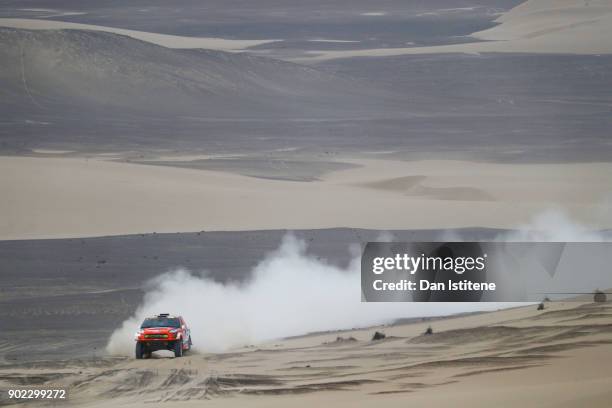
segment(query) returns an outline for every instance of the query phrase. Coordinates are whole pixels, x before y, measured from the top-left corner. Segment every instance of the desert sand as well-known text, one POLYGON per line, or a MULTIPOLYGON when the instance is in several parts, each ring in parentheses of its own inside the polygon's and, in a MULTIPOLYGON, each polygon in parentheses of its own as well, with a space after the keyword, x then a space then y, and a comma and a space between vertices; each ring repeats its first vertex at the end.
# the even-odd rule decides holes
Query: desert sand
POLYGON ((18 28, 34 30, 57 30, 61 29, 70 30, 87 30, 108 32, 122 35, 170 48, 201 48, 214 50, 231 51, 239 51, 249 47, 276 41, 277 40, 235 40, 219 38, 191 37, 156 33, 102 26, 59 21, 36 19, 0 18, 0 26, 5 27, 18 28))
POLYGON ((489 52, 512 53, 584 54, 612 54, 612 4, 605 0, 593 1, 571 0, 530 0, 501 15, 496 21, 500 25, 469 35, 479 42, 461 44, 418 47, 391 48, 333 51, 309 51, 312 57, 302 57, 295 60, 306 61, 319 61, 340 58, 378 56, 377 57, 412 54, 463 53, 482 53, 489 52))
MULTIPOLYGON (((86 158, 10 157, 0 157, 0 187, 5 195, 0 204, 0 239, 26 239, 118 235, 149 232, 220 230, 298 229, 340 227, 383 229, 410 229, 470 227, 513 228, 529 222, 532 217, 551 208, 562 209, 578 222, 601 229, 612 225, 603 205, 612 192, 612 163, 566 164, 500 164, 457 161, 422 161, 408 162, 385 160, 345 159, 337 161, 359 166, 331 172, 312 182, 304 182, 250 177, 225 171, 215 171, 129 163, 86 158)), ((289 170, 279 168, 279 174, 289 170)))
POLYGON ((540 312, 532 306, 446 319, 304 336, 246 347, 219 354, 193 353, 177 360, 161 351, 151 359, 137 361, 130 358, 93 358, 87 359, 0 366, 0 385, 60 386, 69 388, 71 402, 80 406, 149 406, 201 406, 204 399, 211 406, 351 406, 442 406, 481 407, 497 406, 502 402, 508 406, 540 407, 544 405, 559 407, 572 406, 607 407, 612 396, 611 345, 612 308, 610 303, 553 302, 540 312), (385 340, 371 341, 375 329, 388 335, 385 340), (423 335, 428 325, 433 328, 433 335, 423 335))
MULTIPOLYGON (((356 24, 345 25, 350 33, 319 33, 273 45, 284 31, 257 31, 270 22, 269 8, 250 15, 251 32, 220 38, 169 35, 192 33, 178 17, 165 34, 151 32, 156 25, 110 27, 119 20, 96 15, 106 26, 37 19, 1 18, 4 31, 7 93, 5 139, 13 140, 0 156, 0 327, 0 390, 19 387, 67 387, 72 406, 347 406, 442 406, 609 407, 612 399, 612 303, 548 302, 542 312, 532 306, 443 318, 407 319, 392 325, 311 334, 247 345, 214 354, 202 335, 194 332, 195 349, 179 360, 161 352, 146 360, 106 355, 104 347, 110 335, 142 302, 147 280, 182 265, 195 272, 208 270, 217 282, 242 282, 290 228, 314 248, 308 255, 343 267, 354 255, 347 246, 377 239, 495 238, 500 229, 519 229, 538 215, 558 208, 586 229, 612 228, 612 164, 598 155, 580 155, 582 146, 607 151, 609 99, 605 93, 606 59, 594 56, 612 53, 612 5, 606 0, 529 0, 497 18, 497 26, 455 39, 469 43, 431 42, 389 42, 381 38, 358 50, 356 24), (390 86, 410 99, 376 88, 383 65, 370 69, 363 86, 320 69, 244 55, 176 50, 168 48, 251 52, 309 64, 339 58, 448 53, 528 53, 534 60, 471 62, 456 54, 453 61, 405 61, 393 78, 409 77, 403 67, 416 64, 414 81, 390 86), (541 54, 583 54, 557 70, 555 60, 539 61, 541 54), (399 161, 431 150, 429 143, 441 148, 440 160, 399 161), (452 156, 488 159, 487 152, 511 153, 500 162, 447 160, 452 156), (483 155, 443 155, 464 147, 483 155), (309 46, 296 52, 290 48, 304 39, 309 46), (372 341, 374 331, 384 331, 386 339, 372 341), (402 150, 392 143, 395 139, 409 144, 402 150), (226 156, 240 146, 246 154, 226 156), (301 150, 303 140, 318 149, 301 150), (263 154, 252 154, 251 143, 263 154)), ((369 7, 356 13, 376 21, 391 12, 369 7)), ((305 33, 301 15, 294 14, 291 27, 305 33)), ((264 318, 287 324, 276 316, 265 314, 264 318)))

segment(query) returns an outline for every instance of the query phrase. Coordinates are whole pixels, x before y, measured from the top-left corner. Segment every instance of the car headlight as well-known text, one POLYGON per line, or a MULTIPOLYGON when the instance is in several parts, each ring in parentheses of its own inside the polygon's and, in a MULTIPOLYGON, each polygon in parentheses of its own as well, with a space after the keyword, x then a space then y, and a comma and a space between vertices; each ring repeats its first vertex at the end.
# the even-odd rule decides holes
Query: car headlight
POLYGON ((135 338, 137 341, 139 337, 141 337, 139 336, 143 334, 143 330, 140 330, 136 332, 135 334, 135 338))
POLYGON ((169 333, 175 334, 178 333, 179 330, 177 329, 172 329, 168 331, 170 332, 169 333))

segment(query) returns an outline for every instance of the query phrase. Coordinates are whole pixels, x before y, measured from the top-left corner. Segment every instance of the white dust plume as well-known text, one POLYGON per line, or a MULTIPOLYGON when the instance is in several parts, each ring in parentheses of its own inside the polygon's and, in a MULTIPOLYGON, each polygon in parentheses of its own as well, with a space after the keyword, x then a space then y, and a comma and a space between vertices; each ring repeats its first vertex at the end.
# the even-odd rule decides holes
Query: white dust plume
POLYGON ((134 347, 134 334, 145 317, 165 312, 181 314, 191 327, 194 348, 203 351, 222 351, 232 347, 318 331, 348 329, 390 322, 397 318, 442 315, 468 311, 499 308, 498 304, 469 304, 361 303, 360 272, 359 257, 355 258, 345 270, 306 254, 306 243, 288 234, 277 250, 269 255, 255 267, 249 279, 241 283, 220 283, 204 276, 198 276, 182 268, 162 275, 151 281, 143 302, 132 317, 125 321, 112 335, 107 347, 109 353, 117 355, 132 355, 134 347))

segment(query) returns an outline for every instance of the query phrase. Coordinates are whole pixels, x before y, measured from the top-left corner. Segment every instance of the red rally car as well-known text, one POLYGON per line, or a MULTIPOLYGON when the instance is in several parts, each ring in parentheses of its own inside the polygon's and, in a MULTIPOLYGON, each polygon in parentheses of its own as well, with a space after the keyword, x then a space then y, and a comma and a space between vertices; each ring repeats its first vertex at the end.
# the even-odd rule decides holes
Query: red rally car
POLYGON ((174 316, 164 313, 153 317, 145 318, 139 330, 135 336, 136 343, 135 354, 137 359, 150 358, 152 351, 165 350, 174 351, 175 357, 181 357, 185 351, 190 350, 192 343, 190 334, 190 330, 181 316, 174 316))

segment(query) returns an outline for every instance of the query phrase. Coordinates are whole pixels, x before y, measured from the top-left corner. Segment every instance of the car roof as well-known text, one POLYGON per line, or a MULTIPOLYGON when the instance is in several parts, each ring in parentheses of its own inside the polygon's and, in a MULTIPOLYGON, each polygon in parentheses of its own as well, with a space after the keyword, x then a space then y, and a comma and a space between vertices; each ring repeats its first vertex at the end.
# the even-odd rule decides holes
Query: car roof
POLYGON ((145 318, 145 319, 149 319, 166 318, 171 318, 169 319, 175 318, 182 319, 182 317, 177 315, 176 316, 167 314, 161 314, 157 315, 151 316, 145 318))

